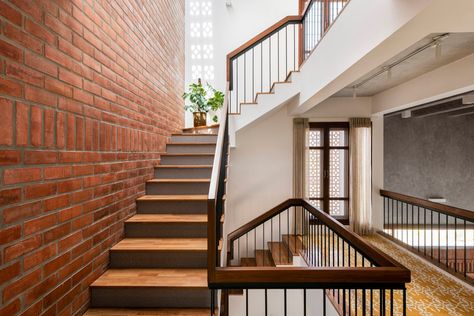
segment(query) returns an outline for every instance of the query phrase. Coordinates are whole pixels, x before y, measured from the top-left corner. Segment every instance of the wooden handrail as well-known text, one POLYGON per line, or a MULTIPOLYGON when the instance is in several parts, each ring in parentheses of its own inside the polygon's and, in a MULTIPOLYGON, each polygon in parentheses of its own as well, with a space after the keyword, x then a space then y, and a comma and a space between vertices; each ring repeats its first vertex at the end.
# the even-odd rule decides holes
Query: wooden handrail
POLYGON ((216 228, 217 218, 216 214, 220 175, 222 164, 222 153, 224 149, 224 144, 228 114, 228 83, 227 86, 224 99, 224 103, 220 115, 218 134, 215 151, 213 164, 211 174, 207 204, 208 212, 208 226, 207 230, 208 240, 208 250, 207 254, 208 272, 208 279, 212 278, 216 267, 217 259, 217 245, 216 228))
MULTIPOLYGON (((249 50, 263 40, 269 37, 284 27, 291 24, 298 24, 302 22, 304 15, 294 15, 290 16, 287 16, 274 24, 240 46, 231 52, 227 54, 227 82, 232 82, 232 59, 236 58, 249 50)), ((232 86, 229 87, 232 89, 232 86)))
POLYGON ((474 212, 472 211, 438 203, 415 197, 389 191, 385 190, 380 190, 380 195, 384 197, 390 198, 395 200, 407 203, 442 213, 448 215, 469 221, 474 222, 474 212))
POLYGON ((367 243, 358 235, 348 230, 340 223, 332 217, 316 208, 306 200, 300 199, 288 199, 280 204, 251 221, 237 229, 228 235, 228 248, 229 258, 232 259, 233 251, 233 242, 242 236, 269 220, 273 217, 293 206, 298 206, 303 207, 324 224, 336 233, 340 237, 356 249, 362 254, 380 267, 404 267, 384 253, 379 251, 375 248, 367 243))

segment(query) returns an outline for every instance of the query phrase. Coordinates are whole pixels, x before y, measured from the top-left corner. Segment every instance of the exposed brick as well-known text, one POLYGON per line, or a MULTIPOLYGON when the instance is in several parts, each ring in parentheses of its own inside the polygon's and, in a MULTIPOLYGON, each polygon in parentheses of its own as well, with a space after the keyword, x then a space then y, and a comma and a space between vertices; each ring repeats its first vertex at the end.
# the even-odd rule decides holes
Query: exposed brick
POLYGON ((57 218, 56 214, 53 214, 45 216, 29 221, 25 222, 24 227, 24 233, 25 235, 29 235, 46 229, 46 228, 53 227, 57 222, 57 218))
POLYGON ((26 219, 37 215, 42 212, 41 202, 32 202, 34 203, 29 203, 9 208, 3 210, 3 221, 7 224, 26 219))
POLYGON ((22 255, 31 251, 36 248, 38 248, 41 244, 41 237, 40 235, 36 235, 36 236, 23 240, 5 248, 4 253, 4 258, 5 262, 8 262, 22 255))
POLYGON ((21 226, 13 226, 15 227, 10 227, 0 231, 0 245, 6 244, 18 239, 21 237, 21 226))
POLYGON ((44 114, 44 146, 50 148, 54 147, 55 141, 55 111, 51 109, 45 109, 44 114))
POLYGON ((0 284, 4 284, 8 281, 16 277, 20 274, 21 266, 20 268, 20 264, 18 261, 8 266, 6 266, 0 269, 0 284))
POLYGON ((29 107, 23 103, 17 102, 16 105, 16 146, 25 146, 28 144, 29 118, 29 107))
POLYGON ((57 189, 57 185, 54 183, 46 183, 42 184, 39 184, 27 186, 25 189, 25 198, 28 199, 33 199, 47 196, 56 193, 57 189))
MULTIPOLYGON (((42 144, 42 134, 43 116, 43 112, 41 108, 37 107, 31 107, 31 124, 30 133, 31 145, 37 147, 41 146, 42 144)), ((25 156, 25 158, 25 163, 27 160, 25 156)))
POLYGON ((29 84, 41 87, 44 85, 44 75, 36 71, 31 69, 15 63, 11 63, 7 62, 6 73, 9 77, 17 79, 29 84))
POLYGON ((57 101, 58 97, 55 95, 45 90, 37 88, 31 86, 27 86, 25 89, 25 99, 33 102, 52 107, 54 107, 57 105, 57 101))
POLYGON ((54 77, 58 76, 58 66, 53 63, 49 61, 43 57, 33 53, 26 51, 25 54, 25 64, 37 70, 45 73, 54 77))
POLYGON ((4 26, 4 32, 5 36, 14 41, 21 44, 25 47, 34 51, 37 53, 41 54, 43 50, 43 46, 42 41, 32 36, 11 24, 5 23, 4 26))
POLYGON ((2 206, 14 203, 19 202, 21 198, 21 189, 19 188, 15 188, 11 189, 8 189, 0 190, 0 206, 2 206))
POLYGON ((95 0, 0 0, 0 96, 0 115, 2 122, 0 129, 0 184, 5 185, 0 190, 0 240, 3 244, 0 253, 0 281, 2 285, 0 315, 68 316, 83 312, 87 308, 90 295, 87 287, 108 265, 108 249, 123 236, 123 220, 134 212, 136 198, 145 192, 144 180, 150 179, 169 133, 182 127, 183 115, 181 92, 184 75, 184 0, 171 1, 165 7, 158 2, 146 1, 137 6, 134 0, 99 1, 95 0))
POLYGON ((57 161, 57 152, 53 151, 42 151, 36 150, 38 151, 25 151, 24 156, 25 154, 24 160, 25 164, 49 164, 56 163, 57 161))
POLYGON ((2 120, 0 127, 0 145, 13 145, 13 103, 9 100, 0 98, 0 116, 2 120))
MULTIPOLYGON (((4 78, 0 78, 0 92, 1 94, 5 94, 10 96, 19 97, 22 95, 22 85, 14 81, 4 78)), ((2 49, 1 44, 0 46, 0 52, 2 49)))
POLYGON ((4 173, 3 180, 4 184, 14 184, 28 182, 32 182, 36 181, 41 180, 41 169, 39 168, 20 168, 18 169, 8 169, 4 171, 4 173))
POLYGON ((12 59, 16 61, 21 61, 23 55, 21 50, 17 47, 2 40, 0 40, 0 53, 1 55, 12 59))
POLYGON ((35 251, 25 257, 23 263, 25 271, 44 262, 57 254, 57 245, 55 244, 51 244, 37 251, 35 251))
POLYGON ((0 2, 0 15, 2 16, 11 22, 20 26, 22 25, 22 17, 21 13, 12 7, 8 4, 3 2, 0 2))

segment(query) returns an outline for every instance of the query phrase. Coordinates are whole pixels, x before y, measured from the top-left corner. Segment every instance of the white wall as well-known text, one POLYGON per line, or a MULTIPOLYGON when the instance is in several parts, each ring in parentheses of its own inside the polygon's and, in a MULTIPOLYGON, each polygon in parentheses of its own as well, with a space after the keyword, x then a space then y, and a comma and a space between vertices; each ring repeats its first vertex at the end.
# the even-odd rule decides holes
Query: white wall
POLYGON ((214 0, 215 13, 214 18, 214 25, 215 53, 216 85, 219 89, 225 90, 226 85, 226 55, 243 44, 247 41, 275 23, 279 20, 289 15, 293 15, 298 13, 298 1, 294 0, 232 0, 232 7, 227 7, 224 0, 214 0))

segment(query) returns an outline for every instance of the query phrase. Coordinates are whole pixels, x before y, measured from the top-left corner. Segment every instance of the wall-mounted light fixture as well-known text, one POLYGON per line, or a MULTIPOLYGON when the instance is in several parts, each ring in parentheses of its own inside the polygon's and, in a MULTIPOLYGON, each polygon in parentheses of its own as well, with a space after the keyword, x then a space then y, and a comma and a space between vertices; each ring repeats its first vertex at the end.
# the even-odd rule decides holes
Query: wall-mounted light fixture
POLYGON ((232 5, 232 0, 226 0, 226 5, 227 7, 231 7, 232 5))

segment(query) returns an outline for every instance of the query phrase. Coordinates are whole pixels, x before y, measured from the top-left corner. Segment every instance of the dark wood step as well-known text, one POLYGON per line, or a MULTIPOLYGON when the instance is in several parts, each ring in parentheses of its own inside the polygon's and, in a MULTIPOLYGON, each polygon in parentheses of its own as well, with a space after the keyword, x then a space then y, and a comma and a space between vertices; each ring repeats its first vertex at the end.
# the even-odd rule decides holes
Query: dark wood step
POLYGON ((205 268, 207 265, 207 238, 125 238, 110 249, 110 260, 112 268, 205 268))
POLYGON ((281 242, 268 242, 269 249, 271 253, 271 255, 276 266, 283 265, 292 265, 293 261, 293 257, 291 253, 285 243, 281 242))
POLYGON ((210 316, 210 309, 200 308, 177 308, 169 309, 171 308, 161 309, 138 309, 120 308, 122 309, 114 308, 92 308, 87 310, 84 316, 210 316))
POLYGON ((178 194, 182 195, 203 194, 208 194, 209 190, 210 179, 153 179, 146 182, 146 194, 152 195, 167 194, 178 194))
POLYGON ((92 307, 125 307, 132 308, 136 307, 151 308, 173 308, 177 307, 182 308, 195 307, 210 308, 210 292, 207 286, 207 269, 109 269, 91 285, 91 303, 92 307))
POLYGON ((160 165, 155 168, 154 176, 158 179, 172 179, 170 178, 179 179, 186 179, 184 178, 193 179, 205 179, 211 177, 212 167, 211 165, 160 165))
POLYGON ((259 266, 275 266, 272 256, 269 250, 256 250, 256 265, 259 266))
POLYGON ((207 214, 207 195, 145 195, 137 199, 137 214, 168 214, 172 213, 177 214, 207 214))
POLYGON ((207 237, 207 214, 137 214, 129 218, 125 223, 125 236, 131 238, 148 237, 153 238, 166 237, 170 238, 175 237, 188 237, 203 238, 207 237))

